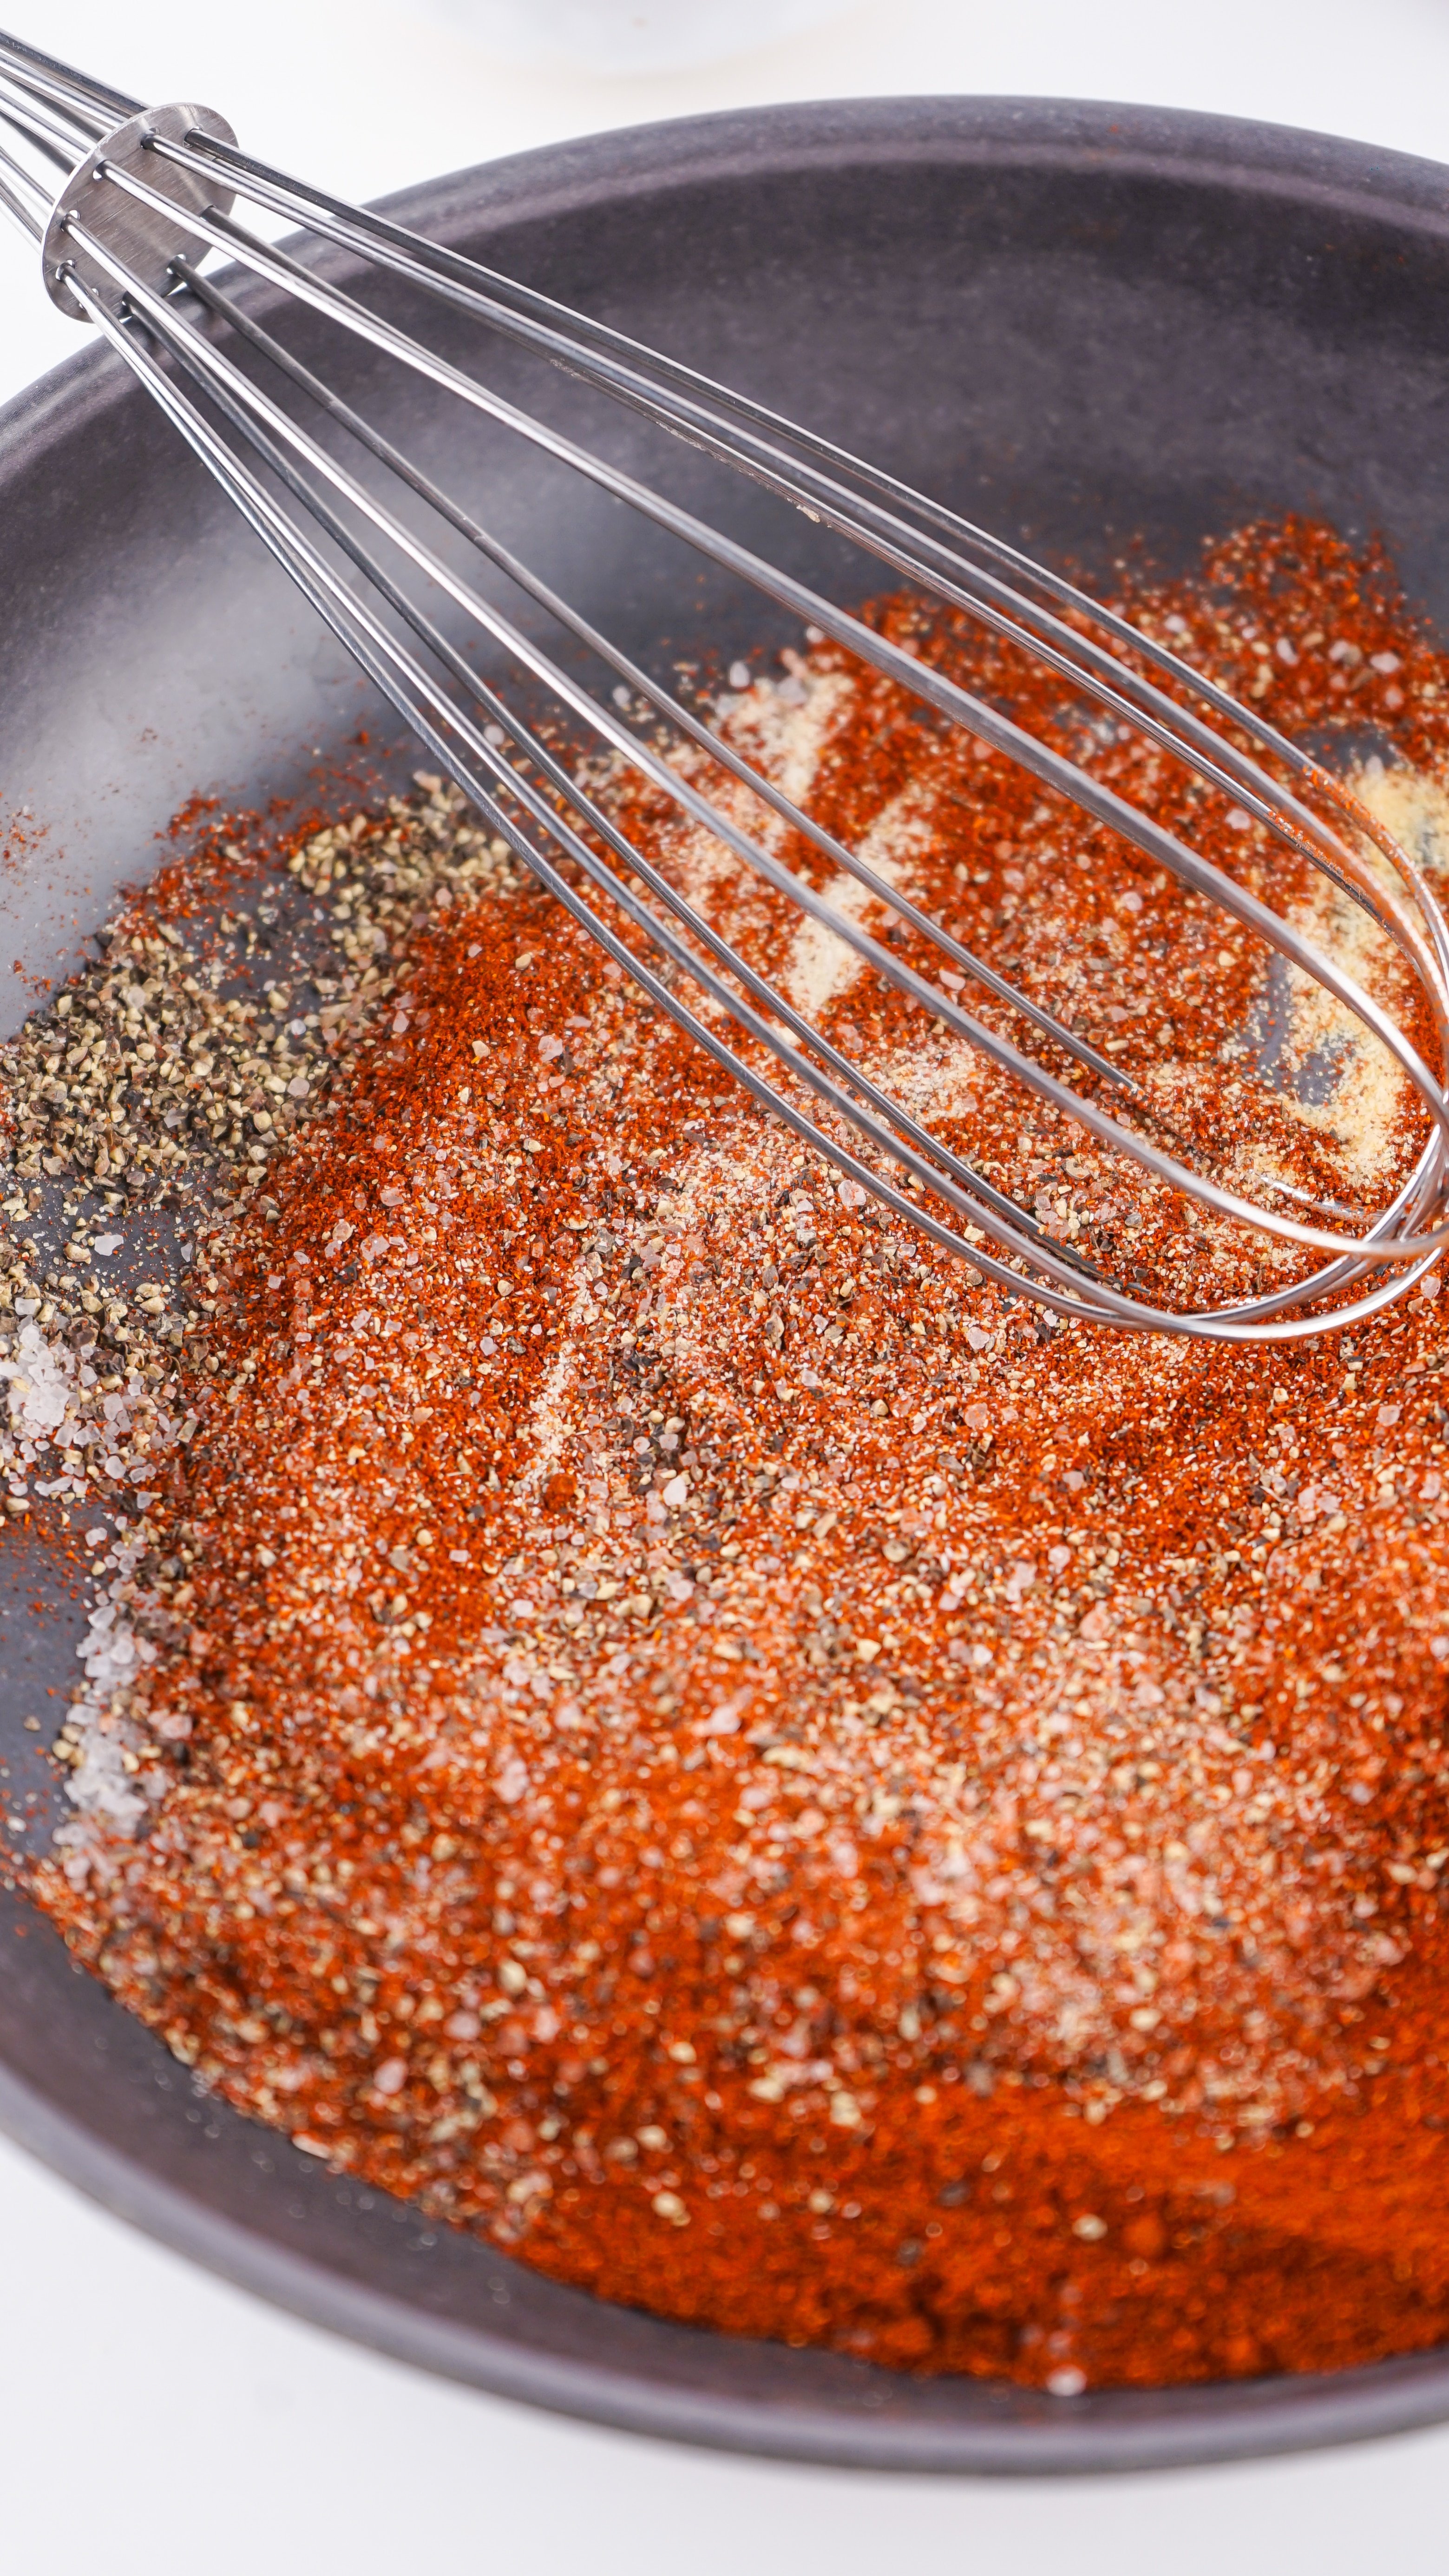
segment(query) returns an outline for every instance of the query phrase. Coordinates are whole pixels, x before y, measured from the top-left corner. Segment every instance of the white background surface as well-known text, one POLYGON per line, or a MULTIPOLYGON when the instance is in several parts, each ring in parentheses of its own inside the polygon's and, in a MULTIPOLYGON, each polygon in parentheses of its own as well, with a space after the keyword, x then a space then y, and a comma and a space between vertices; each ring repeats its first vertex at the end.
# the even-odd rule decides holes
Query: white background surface
MULTIPOLYGON (((1001 2576, 1300 2576, 1449 2568, 1449 2431, 1335 2454, 1193 2475, 1037 2484, 866 2479, 713 2458, 577 2428, 438 2384, 319 2336, 157 2251, 0 2143, 0 2560, 38 2576, 140 2576, 192 2566, 218 2576, 376 2576, 425 2567, 458 2576, 873 2576, 883 2568, 1001 2576)), ((1211 10, 1140 0, 877 0, 836 11, 820 0, 334 0, 255 0, 209 13, 173 0, 2 0, 10 28, 136 95, 200 99, 229 114, 246 144, 356 197, 578 132, 772 99, 933 90, 1092 96, 1228 112, 1333 131, 1449 160, 1449 0, 1216 0, 1211 10)), ((0 401, 80 343, 44 302, 26 250, 0 236, 0 401)))

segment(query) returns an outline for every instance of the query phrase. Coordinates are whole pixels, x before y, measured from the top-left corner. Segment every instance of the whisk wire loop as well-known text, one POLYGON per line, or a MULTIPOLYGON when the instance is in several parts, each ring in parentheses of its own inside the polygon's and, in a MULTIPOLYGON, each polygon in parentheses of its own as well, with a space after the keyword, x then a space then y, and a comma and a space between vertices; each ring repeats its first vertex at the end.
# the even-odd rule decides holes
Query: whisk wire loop
MULTIPOLYGON (((1225 1215, 1260 1222, 1252 1203, 1224 1190, 1099 1110, 953 1001, 783 865, 688 783, 635 734, 421 542, 217 350, 190 333, 181 341, 179 315, 170 324, 173 349, 189 346, 194 363, 256 414, 498 641, 522 667, 698 823, 732 849, 736 856, 892 983, 1047 1101, 1167 1183, 1225 1215)), ((1342 1235, 1273 1214, 1263 1222, 1286 1239, 1333 1251, 1349 1248, 1342 1235)), ((133 307, 154 329, 168 318, 151 291, 132 280, 128 291, 133 307)), ((122 276, 107 249, 77 224, 72 227, 92 260, 122 276)), ((1364 1015, 1376 1017, 1399 1053, 1411 1054, 1391 1022, 1364 996, 1364 1015)), ((1311 958, 1307 945, 1284 931, 1284 944, 1311 958)), ((812 610, 828 613, 818 594, 806 594, 812 610)), ((1184 850, 1183 859, 1191 865, 1209 865, 1184 850)), ((1343 977, 1345 995, 1357 990, 1343 977)))
MULTIPOLYGON (((157 368, 153 381, 157 397, 327 621, 432 752, 459 775, 467 794, 572 915, 676 1022, 767 1111, 950 1253, 961 1255, 1011 1293, 1020 1291, 1020 1271, 983 1250, 977 1233, 958 1234, 821 1131, 720 1040, 581 898, 494 797, 505 781, 590 877, 666 955, 698 978, 698 964, 644 906, 602 871, 593 853, 539 805, 482 734, 433 690, 424 671, 398 648, 363 604, 351 595, 171 382, 157 368), (468 758, 460 770, 459 740, 468 758)), ((995 1231, 1006 1252, 1033 1258, 1059 1287, 1037 1282, 1036 1299, 1057 1314, 1139 1329, 1181 1330, 1181 1319, 1095 1284, 1091 1297, 1082 1294, 1079 1271, 1048 1244, 1032 1245, 1017 1228, 1002 1224, 995 1231)), ((934 1167, 943 1152, 937 1140, 926 1138, 930 1161, 869 1116, 804 1059, 797 1067, 803 1082, 918 1184, 927 1184, 971 1224, 981 1211, 934 1167)), ((1299 1338, 1301 1319, 1286 1336, 1228 1311, 1213 1322, 1212 1339, 1299 1338)), ((748 1035, 782 1055, 775 1031, 720 986, 717 999, 748 1035)), ((1399 1283, 1387 1281, 1353 1310, 1364 1318, 1393 1300, 1399 1283)), ((760 979, 743 969, 772 1011, 780 1001, 760 979)), ((121 327, 98 305, 94 317, 112 337, 121 327)), ((1334 1284, 1356 1266, 1342 1263, 1324 1278, 1334 1284)), ((885 1102, 893 1128, 904 1124, 898 1104, 885 1102)), ((680 900, 663 879, 659 889, 677 909, 680 900)), ((528 738, 514 716, 508 721, 522 742, 528 738)), ((862 1078, 846 1066, 853 1085, 862 1078)))
MULTIPOLYGON (((1449 1054, 1449 930, 1423 872, 1344 783, 1163 642, 1009 544, 833 441, 513 279, 255 161, 208 110, 145 109, 0 36, 0 205, 41 250, 50 292, 95 323, 368 678, 564 909, 764 1111, 941 1247, 1061 1317, 1211 1340, 1290 1341, 1372 1315, 1423 1277, 1449 1239, 1449 1109, 1442 1083, 1398 1018, 1278 910, 1086 765, 819 590, 389 321, 312 260, 264 239, 231 211, 234 200, 302 225, 310 245, 402 279, 750 480, 1060 683, 1104 731, 1139 737, 1367 913, 1407 965, 1440 1062, 1449 1054), (201 264, 214 253, 423 378, 797 618, 1229 916, 1354 1019, 1412 1087, 1427 1133, 1390 1205, 1347 1233, 1244 1196, 1154 1140, 1154 1114, 1136 1079, 959 938, 620 647, 328 384, 201 264), (1156 1185, 1281 1245, 1330 1257, 1313 1271, 1228 1303, 1188 1311, 1104 1274, 837 1045, 639 848, 576 768, 493 684, 409 585, 442 596, 529 689, 701 833, 879 980, 1156 1185), (409 493, 615 678, 603 699, 411 526, 392 493, 409 493), (384 469, 387 500, 348 467, 237 359, 246 351, 384 469), (1076 1087, 956 998, 967 980, 1077 1069, 1076 1087), (936 982, 856 916, 877 909, 935 959, 936 982), (768 833, 704 786, 702 762, 754 802, 768 833), (824 890, 781 852, 792 840, 833 871, 824 890), (786 1071, 784 1086, 761 1073, 761 1055, 786 1071)), ((1271 1179, 1267 1190, 1320 1216, 1349 1213, 1271 1179)))
MULTIPOLYGON (((231 167, 244 175, 260 203, 442 295, 496 327, 523 334, 563 366, 659 418, 724 432, 716 447, 727 463, 743 468, 748 446, 779 475, 779 488, 798 503, 811 487, 820 497, 840 500, 843 487, 822 477, 813 488, 798 479, 824 464, 861 482, 866 491, 843 496, 858 515, 853 536, 868 522, 919 547, 936 545, 929 533, 870 501, 873 491, 1041 589, 1065 611, 1087 619, 1204 703, 1331 802, 1354 829, 1365 832, 1396 865, 1403 857, 1365 807, 1297 746, 1166 646, 997 538, 846 450, 604 325, 397 225, 285 177, 230 145, 196 138, 194 147, 160 143, 157 149, 194 167, 231 167), (730 415, 769 435, 773 444, 728 439, 730 415), (793 444, 801 454, 787 462, 782 449, 793 444)), ((1259 764, 1124 663, 952 549, 937 546, 941 569, 984 587, 1044 643, 1067 644, 1078 683, 1123 714, 1116 692, 1123 691, 1142 714, 1176 732, 1176 754, 1215 785, 1230 777, 1254 815, 1320 867, 1401 941, 1402 925, 1360 877, 1352 850, 1309 809, 1265 775, 1259 764)), ((1434 938, 1441 982, 1449 980, 1449 939, 1432 900, 1424 918, 1434 938)), ((902 560, 900 568, 929 583, 929 564, 902 560)))
MULTIPOLYGON (((823 632, 1060 793, 1257 934, 1353 1013, 1396 1058, 1449 1142, 1449 1104, 1422 1059, 1387 1014, 1348 975, 1257 897, 1088 772, 937 671, 885 639, 819 593, 516 405, 291 261, 289 281, 271 250, 229 219, 187 215, 189 226, 220 249, 231 249, 263 278, 289 284, 302 300, 572 467, 823 632)), ((1116 1126, 1098 1135, 1201 1202, 1289 1241, 1326 1249, 1341 1249, 1341 1238, 1254 1207, 1205 1183, 1116 1126)), ((117 170, 115 184, 159 213, 168 203, 130 171, 117 170)), ((618 731, 592 701, 584 719, 604 731, 618 731)), ((806 910, 813 908, 809 889, 796 877, 788 891, 806 910)), ((836 917, 829 926, 859 948, 861 935, 836 917)), ((897 981, 901 970, 876 952, 870 961, 897 981)), ((952 1025, 952 1014, 937 997, 934 1005, 952 1025)), ((1449 1038, 1442 1007, 1437 1013, 1441 1034, 1449 1038)), ((745 857, 729 825, 723 831, 745 857)), ((94 249, 82 227, 71 226, 94 249)))
MULTIPOLYGON (((1400 912, 1364 881, 1352 851, 1307 806, 1265 775, 1259 764, 1124 663, 1017 590, 897 516, 816 470, 819 456, 832 456, 840 469, 889 487, 903 504, 952 527, 959 538, 1009 558, 1068 608, 1108 626, 1176 682, 1196 692, 1382 841, 1377 825, 1317 764, 1181 660, 1075 590, 855 458, 781 420, 595 324, 592 333, 667 371, 669 381, 656 385, 642 368, 603 357, 544 320, 519 314, 461 274, 472 266, 379 219, 339 216, 335 202, 298 187, 280 188, 268 172, 263 202, 295 214, 311 206, 319 229, 340 246, 359 247, 406 278, 528 344, 781 494, 947 604, 965 608, 990 630, 1030 650, 1089 693, 1105 711, 1134 724, 1210 784, 1239 796, 1255 820, 1326 873, 1409 952, 1421 974, 1426 962, 1400 912), (771 425, 777 444, 738 430, 706 402, 680 393, 676 380, 771 425), (788 458, 777 440, 793 438, 815 451, 807 460, 788 458)), ((188 169, 260 167, 223 144, 193 148, 159 138, 155 149, 188 169)), ((223 240, 246 260, 251 239, 243 228, 218 227, 223 240)), ((289 261, 297 291, 307 296, 308 271, 289 261)), ((580 319, 536 296, 529 300, 577 324, 580 319)), ((504 285, 495 272, 474 268, 473 277, 504 285)), ((1445 982, 1448 945, 1437 959, 1445 982)))

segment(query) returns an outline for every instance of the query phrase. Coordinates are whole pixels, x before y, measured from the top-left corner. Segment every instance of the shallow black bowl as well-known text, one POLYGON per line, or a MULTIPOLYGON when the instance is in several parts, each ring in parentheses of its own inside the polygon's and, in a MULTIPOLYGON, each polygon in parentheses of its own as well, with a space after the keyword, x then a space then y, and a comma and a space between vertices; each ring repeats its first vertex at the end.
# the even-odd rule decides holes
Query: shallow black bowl
MULTIPOLYGON (((1002 529, 1103 573, 1133 538, 1170 564, 1247 515, 1301 509, 1387 540, 1413 596, 1449 626, 1449 175, 1391 154, 1247 125, 1094 106, 899 100, 724 117, 576 144, 437 183, 397 201, 402 215, 836 432, 1002 529)), ((619 2425, 753 2451, 878 2467, 1036 2471, 1162 2465, 1366 2436, 1449 2415, 1449 2352, 1330 2377, 1060 2401, 963 2381, 918 2382, 834 2358, 684 2330, 550 2285, 476 2242, 321 2170, 282 2140, 197 2097, 182 2069, 72 1964, 52 1929, 12 1899, 0 1904, 0 2122, 62 2173, 160 2238, 307 2317, 459 2380, 619 2425)), ((106 356, 82 354, 0 419, 0 843, 14 826, 0 880, 1 963, 53 978, 194 790, 252 807, 307 791, 318 752, 334 758, 369 713, 352 672, 130 382, 106 356)), ((459 456, 414 384, 406 424, 508 534, 644 653, 748 641, 736 604, 680 580, 678 559, 583 487, 561 496, 525 459, 479 437, 459 456)), ((72 1673, 78 1611, 44 1563, 13 1547, 0 1570, 0 1751, 15 1789, 42 1785, 37 1737, 21 1726, 72 1673)), ((799 518, 766 526, 748 489, 724 495, 676 449, 675 485, 803 563, 814 540, 799 518)), ((347 385, 401 425, 397 391, 356 351, 347 385)), ((26 1005, 20 974, 3 978, 12 1022, 26 1005)))

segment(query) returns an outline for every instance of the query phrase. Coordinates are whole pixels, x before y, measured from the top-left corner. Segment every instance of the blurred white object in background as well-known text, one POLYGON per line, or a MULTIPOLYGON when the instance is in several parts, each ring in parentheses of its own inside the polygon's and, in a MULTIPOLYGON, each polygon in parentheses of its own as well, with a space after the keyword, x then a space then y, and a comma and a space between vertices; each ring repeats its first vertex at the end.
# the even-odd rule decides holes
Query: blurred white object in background
POLYGON ((698 67, 798 33, 841 15, 849 0, 431 0, 434 7, 511 63, 541 67, 564 66, 589 72, 627 76, 698 67))

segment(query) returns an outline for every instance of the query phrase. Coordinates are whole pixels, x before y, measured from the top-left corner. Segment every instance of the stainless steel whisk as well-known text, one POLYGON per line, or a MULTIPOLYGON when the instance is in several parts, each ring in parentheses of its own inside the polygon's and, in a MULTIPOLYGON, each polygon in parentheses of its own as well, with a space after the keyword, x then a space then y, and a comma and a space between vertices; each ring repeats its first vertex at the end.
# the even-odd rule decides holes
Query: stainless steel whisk
POLYGON ((485 819, 590 935, 715 1062, 836 1169, 999 1285, 1066 1318, 1222 1341, 1288 1340, 1355 1323, 1410 1288, 1449 1241, 1449 1108, 1441 1082, 1388 1012, 1273 908, 1066 753, 881 636, 846 609, 490 388, 237 218, 239 202, 432 297, 619 401, 795 506, 898 577, 1049 669, 1117 726, 1132 728, 1361 904, 1406 959, 1443 1063, 1449 1051, 1449 931, 1421 871, 1348 790, 1266 722, 1149 635, 1009 545, 824 438, 536 291, 249 157, 220 115, 185 103, 150 109, 0 35, 0 204, 40 249, 45 286, 60 309, 99 327, 345 647, 485 819), (1339 1232, 1239 1196, 1165 1151, 1129 1121, 1138 1086, 1117 1066, 928 916, 587 619, 278 340, 203 263, 214 254, 285 293, 598 486, 1012 761, 1244 926, 1351 1013, 1403 1071, 1425 1112, 1428 1133, 1408 1182, 1362 1232, 1339 1232), (1327 1260, 1267 1295, 1182 1313, 1088 1264, 825 1037, 641 852, 557 752, 474 667, 424 602, 434 586, 589 744, 615 755, 876 974, 1111 1152, 1210 1212, 1327 1260), (615 676, 600 697, 485 596, 276 398, 301 394, 434 515, 615 676), (687 743, 936 952, 952 985, 932 981, 788 866, 666 753, 687 743), (1078 1089, 963 1005, 965 982, 988 994, 1092 1083, 1078 1089), (789 1072, 777 1089, 720 1034, 722 1018, 789 1072), (681 978, 703 995, 707 1018, 679 998, 681 978), (243 351, 272 371, 264 383, 237 362, 243 351))

